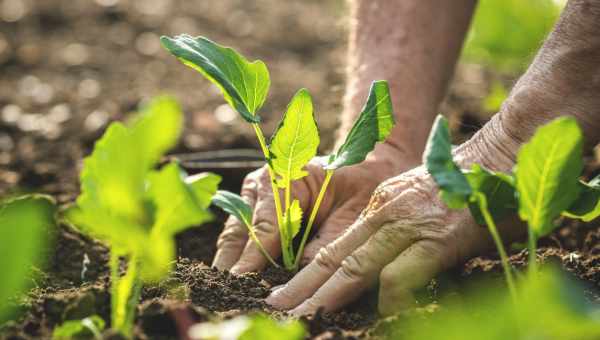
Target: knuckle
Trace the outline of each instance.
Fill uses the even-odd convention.
[[[320,267],[325,269],[331,272],[335,271],[337,269],[338,265],[337,261],[335,261],[335,256],[336,250],[334,245],[332,244],[327,246],[320,249],[316,255],[314,260],[316,264]]]
[[[266,235],[275,233],[277,230],[274,224],[267,222],[263,221],[260,221],[254,225],[254,229],[256,234],[259,235]]]
[[[385,292],[393,288],[398,288],[397,275],[397,274],[392,268],[386,267],[380,273],[379,277],[380,291]]]
[[[235,245],[240,245],[245,242],[245,232],[239,229],[235,228],[226,228],[219,236],[217,242],[217,248],[222,248],[226,246]]]
[[[357,253],[353,253],[347,257],[342,261],[340,273],[348,279],[354,280],[368,276],[370,272],[369,269],[370,267],[367,262],[365,256],[361,255]]]
[[[418,231],[413,228],[407,227],[402,225],[386,224],[379,229],[372,237],[370,241],[373,243],[373,248],[386,253],[395,253],[397,249],[407,242],[413,243],[418,237]]]

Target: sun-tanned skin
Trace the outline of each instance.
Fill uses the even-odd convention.
[[[306,248],[305,258],[309,263],[291,281],[267,298],[269,304],[282,309],[291,309],[293,314],[314,313],[320,306],[329,311],[339,308],[379,281],[380,286],[379,309],[383,315],[414,305],[412,291],[424,285],[438,273],[488,249],[492,244],[485,228],[476,226],[468,212],[450,210],[439,200],[435,184],[422,166],[403,172],[418,165],[428,131],[451,75],[475,5],[475,0],[446,1],[438,0],[354,0],[351,4],[352,14],[348,79],[342,127],[342,136],[355,118],[366,95],[368,84],[375,79],[389,79],[393,94],[397,125],[388,141],[378,146],[365,163],[335,172],[330,191],[317,221],[319,228],[316,238]],[[537,127],[561,115],[572,115],[580,122],[588,148],[600,141],[600,0],[570,0],[557,24],[526,73],[514,87],[499,113],[468,141],[454,150],[456,162],[465,167],[475,162],[494,170],[508,171],[513,165],[519,146],[531,136]],[[220,238],[214,266],[240,273],[262,268],[267,263],[248,239],[245,230],[233,220],[229,220]],[[263,169],[247,177],[242,194],[255,205],[254,222],[259,230],[259,236],[272,255],[279,256],[279,243],[268,179]],[[309,166],[310,175],[296,184],[296,192],[305,210],[315,197],[324,175],[317,167]],[[516,237],[522,232],[517,223],[506,223],[499,228],[506,240]]]

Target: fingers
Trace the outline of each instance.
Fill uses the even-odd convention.
[[[425,240],[415,243],[403,252],[392,262],[383,268],[380,274],[379,310],[382,315],[390,315],[414,306],[416,302],[413,296],[413,291],[424,286],[440,272],[445,269],[446,258],[448,254],[445,254],[445,248],[442,244],[429,240]]]
[[[367,242],[343,260],[340,266],[326,283],[318,289],[314,295],[293,310],[292,314],[300,315],[314,313],[319,307],[324,307],[326,311],[332,311],[339,308],[358,297],[364,290],[372,286],[376,281],[381,270],[399,254],[410,245],[417,236],[413,228],[400,226],[396,223],[387,223],[369,238]]]
[[[226,222],[224,228],[217,241],[217,251],[212,266],[222,270],[229,270],[237,262],[248,239],[248,233],[245,225],[231,215]],[[247,176],[243,184],[241,195],[253,209],[257,198],[257,183],[255,179],[256,173],[252,173]]]
[[[254,211],[253,222],[255,233],[266,251],[271,257],[275,259],[281,255],[281,242],[278,227],[277,216],[270,179],[266,170],[264,175],[257,179],[257,188],[258,196]],[[231,269],[232,272],[237,274],[251,271],[257,271],[262,269],[267,265],[268,261],[253,240],[249,239],[246,244],[239,258],[239,260]],[[304,181],[294,186],[294,196],[300,200],[302,209],[306,209],[310,196],[308,192],[309,189],[307,185],[303,185]]]
[[[330,217],[326,219],[322,226],[319,227],[319,231],[311,241],[307,243],[303,253],[301,263],[305,265],[312,261],[318,253],[320,249],[331,243],[341,236],[348,227],[352,225],[366,204],[362,202],[357,206],[354,202],[350,201],[335,210]]]
[[[385,212],[381,214],[376,214],[364,219],[360,219],[355,223],[339,238],[320,250],[311,263],[310,263],[282,288],[273,292],[266,300],[267,303],[279,309],[289,309],[295,307],[305,300],[311,297],[336,271],[340,266],[343,260],[364,243],[377,229],[385,220],[387,214]]]
[[[217,250],[213,261],[212,266],[222,270],[229,270],[237,262],[248,239],[248,234],[245,226],[243,226],[235,217],[231,216],[227,220],[223,231],[219,236],[217,243]]]

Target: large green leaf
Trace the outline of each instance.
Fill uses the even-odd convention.
[[[362,162],[366,157],[368,153],[374,149],[376,143],[384,141],[390,133],[394,125],[394,119],[390,94],[388,84],[386,81],[381,80],[373,82],[367,101],[360,115],[347,136],[344,142],[334,155],[329,156],[328,164],[325,165],[325,169],[332,170]]]
[[[7,319],[12,309],[8,301],[11,297],[22,292],[31,281],[29,275],[33,265],[39,265],[45,245],[48,241],[46,237],[49,233],[49,229],[54,223],[55,206],[51,198],[39,195],[16,198],[0,204],[0,267],[2,271],[0,282],[0,324]]]
[[[577,182],[583,168],[582,157],[582,133],[573,117],[561,117],[538,129],[532,139],[522,147],[517,156],[516,179],[516,184],[519,196],[519,214],[522,219],[527,221],[530,228],[539,236],[549,233],[553,228],[553,221],[565,210],[571,206],[578,196],[581,190]]]
[[[466,177],[473,192],[480,192],[486,196],[487,207],[494,220],[498,221],[509,214],[517,212],[518,206],[514,181],[513,177],[507,174],[494,172],[489,171],[477,164],[473,164],[472,169],[465,174]],[[484,225],[485,222],[478,205],[476,202],[470,201],[469,206],[472,215],[479,224]]]
[[[274,134],[269,147],[271,157],[270,163],[278,177],[278,184],[281,188],[287,186],[289,182],[299,179],[307,175],[307,172],[303,170],[304,166],[315,156],[320,142],[318,129],[314,116],[311,96],[306,89],[300,89],[292,99],[288,106],[283,118]]]
[[[157,162],[164,153],[175,146],[181,133],[183,125],[183,115],[180,106],[172,97],[166,96],[161,96],[153,99],[146,105],[141,108],[140,114],[135,117],[131,129],[131,138],[137,145],[137,153],[144,158],[143,169],[149,169]]]
[[[185,182],[186,174],[176,163],[170,163],[162,168],[161,170],[150,173],[148,177],[148,193],[149,197],[153,203],[155,212],[152,233],[163,235],[168,238],[190,226],[204,223],[212,218],[210,213],[204,209],[210,204],[210,198],[208,196],[212,196],[209,191],[214,189],[213,195],[217,188],[207,181],[210,186],[207,191],[207,196],[197,196],[194,191],[191,185]]]
[[[216,194],[219,185],[222,179],[221,176],[212,173],[204,172],[186,178],[185,181],[189,186],[192,191],[196,197],[197,204],[200,208],[205,209],[210,205],[214,195]]]
[[[247,227],[251,230],[252,228],[252,209],[248,203],[240,196],[234,193],[222,190],[218,190],[212,199],[212,203],[222,209],[226,212],[235,217]]]
[[[466,177],[454,162],[452,156],[452,148],[449,129],[447,120],[443,116],[438,115],[435,121],[430,134],[423,157],[423,161],[432,177],[440,188],[441,197],[446,204],[451,208],[457,209],[465,207],[472,192],[472,190]]]
[[[257,111],[263,104],[266,98],[270,84],[269,74],[266,65],[260,60],[250,62],[231,48],[221,46],[204,37],[193,37],[184,34],[172,38],[164,36],[160,38],[163,46],[185,64],[197,70],[221,89],[226,100],[232,107],[238,111],[245,120],[251,123],[256,123],[260,121]]]
[[[141,113],[135,117],[129,127],[117,122],[111,124],[101,139],[97,142],[91,155],[84,160],[84,166],[81,173],[82,195],[77,199],[80,206],[85,202],[98,206],[109,212],[111,216],[117,216],[124,219],[129,223],[144,224],[149,222],[146,209],[143,202],[146,185],[145,180],[148,172],[160,158],[164,152],[175,145],[181,131],[183,115],[178,105],[172,98],[164,96],[155,99],[141,109]]]
[[[582,219],[584,222],[588,222],[600,216],[600,175],[588,183],[580,182],[579,185],[581,189],[581,193],[575,202],[571,205],[567,211],[563,212],[563,215],[572,218]]]

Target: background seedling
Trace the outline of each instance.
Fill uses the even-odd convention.
[[[582,133],[573,117],[561,117],[539,128],[529,142],[521,146],[513,174],[495,173],[487,170],[475,163],[470,171],[462,171],[454,162],[452,157],[449,131],[447,121],[442,116],[438,116],[433,127],[424,156],[424,161],[429,172],[439,187],[442,200],[451,208],[456,209],[464,208],[468,205],[474,218],[478,223],[487,225],[497,247],[511,294],[516,297],[514,279],[508,258],[494,220],[497,220],[512,212],[518,211],[520,218],[528,223],[529,268],[531,273],[536,273],[536,246],[538,238],[549,233],[557,226],[553,222],[561,215],[589,221],[600,216],[600,192],[597,178],[588,183],[578,181],[583,167],[582,156]]]
[[[259,143],[267,162],[267,168],[270,178],[281,241],[282,255],[285,268],[289,270],[297,270],[304,247],[333,174],[336,169],[362,162],[377,143],[383,141],[390,133],[394,123],[388,85],[385,81],[373,82],[366,104],[344,142],[336,152],[329,156],[324,156],[321,164],[326,174],[318,195],[313,206],[298,250],[294,252],[292,241],[300,230],[304,213],[299,204],[292,196],[292,182],[300,179],[308,174],[304,169],[307,163],[316,156],[320,140],[311,97],[306,89],[301,89],[292,99],[278,127],[268,145],[259,124],[260,118],[257,113],[264,102],[270,85],[268,71],[264,63],[260,61],[250,62],[230,48],[223,47],[203,37],[194,38],[188,35],[181,35],[173,38],[167,37],[160,38],[163,46],[185,64],[197,70],[220,88],[226,101],[248,122],[253,126]],[[265,251],[252,229],[251,215],[240,214],[241,210],[247,213],[253,211],[242,198],[234,194],[218,195],[214,203],[235,216],[249,229],[250,236],[271,263],[276,264]],[[279,190],[283,190],[283,203],[282,205]]]
[[[54,218],[55,210],[54,200],[48,196],[38,195],[28,195],[7,200],[0,203],[0,267],[2,271],[0,282],[0,325],[8,319],[12,311],[12,304],[9,300],[27,289],[32,267],[40,265],[41,259],[40,257],[49,241],[47,237],[49,228],[55,224]]]
[[[85,159],[81,177],[81,193],[75,205],[66,211],[66,219],[83,231],[109,244],[111,252],[110,263],[111,273],[112,327],[126,336],[131,335],[135,309],[139,299],[142,282],[155,282],[167,275],[175,256],[173,236],[191,226],[202,224],[212,218],[207,208],[221,178],[212,174],[202,174],[189,178],[177,163],[170,163],[158,170],[153,169],[164,152],[175,145],[181,131],[183,116],[175,101],[167,97],[161,97],[151,101],[128,127],[118,122],[111,124],[101,139],[97,142],[91,155]],[[121,276],[120,267],[121,258],[127,262],[125,274]]]

